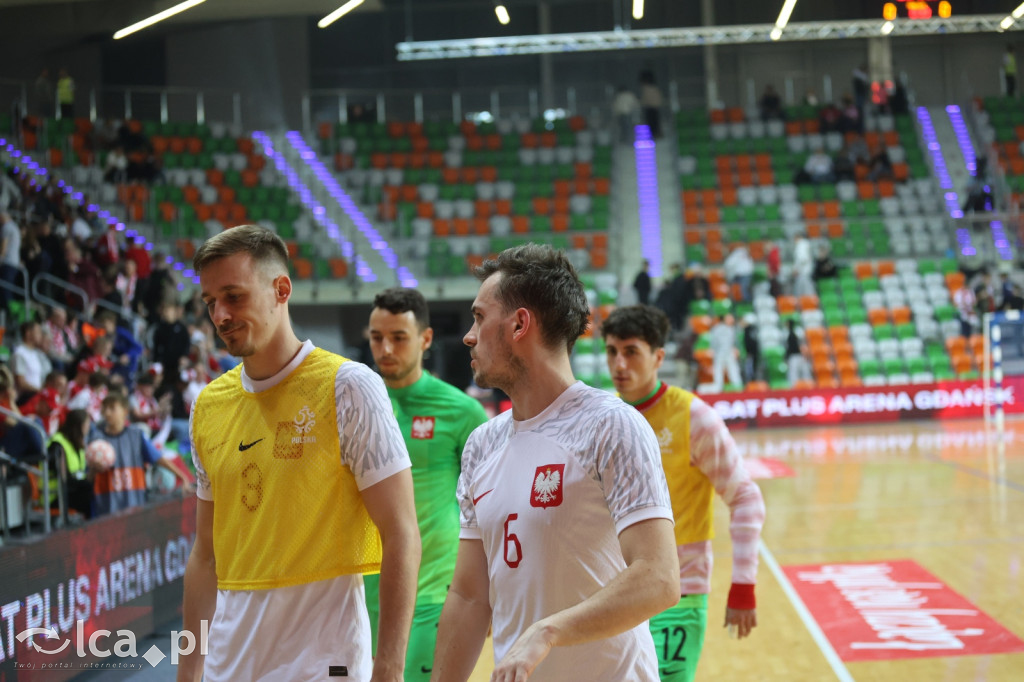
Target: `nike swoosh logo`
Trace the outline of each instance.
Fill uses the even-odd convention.
[[[241,441],[238,448],[239,452],[243,452],[243,451],[247,450],[263,440],[265,438],[261,438],[248,444],[243,444]]]
[[[494,488],[483,493],[479,496],[473,499],[473,504],[476,505],[480,500],[491,492],[493,492]]]
[[[430,673],[432,672],[432,668],[428,668],[424,666],[421,666],[421,672],[424,673]]]

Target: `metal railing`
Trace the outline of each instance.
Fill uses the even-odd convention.
[[[28,271],[24,266],[19,264],[17,267],[22,276],[22,280],[25,284],[24,288],[0,279],[0,288],[4,289],[13,293],[19,297],[24,299],[25,310],[28,311],[30,304],[30,298],[28,289],[30,278]]]
[[[81,321],[90,321],[91,317],[90,313],[92,302],[85,290],[71,283],[47,273],[38,273],[31,283],[31,291],[33,299],[50,306],[63,308]],[[63,289],[80,297],[83,303],[82,311],[52,298],[41,290],[41,283],[49,283]]]
[[[21,470],[30,475],[38,476],[42,482],[40,495],[43,506],[43,532],[47,534],[51,531],[51,518],[49,504],[50,481],[47,460],[46,444],[48,439],[46,432],[36,423],[0,405],[0,415],[12,419],[40,433],[43,450],[39,468],[22,461],[0,451],[0,515],[2,515],[2,535],[5,543],[10,540],[9,511],[7,507],[8,467],[13,467]],[[58,462],[59,476],[56,488],[60,517],[66,525],[67,519],[66,496],[66,470],[62,462]],[[26,514],[25,522],[28,529],[29,518]]]

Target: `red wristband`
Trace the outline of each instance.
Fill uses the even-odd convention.
[[[732,609],[743,610],[751,610],[756,608],[755,589],[755,585],[751,584],[741,584],[733,583],[730,590],[727,602],[727,606]]]

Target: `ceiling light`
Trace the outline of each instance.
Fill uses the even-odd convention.
[[[891,21],[885,21],[881,28],[881,35],[889,35],[893,31],[894,27],[894,23]]]
[[[498,4],[495,8],[495,13],[499,21],[503,25],[508,25],[510,22],[510,16],[508,11],[506,7],[502,4]]]
[[[205,2],[205,0],[187,0],[136,23],[128,26],[116,32],[112,37],[116,40],[146,28],[161,21]]]
[[[1024,14],[1024,3],[1021,3],[1010,15],[1015,19],[1020,19]]]
[[[644,15],[644,0],[633,0],[632,9],[632,15],[633,19],[637,20],[641,20]]]
[[[364,0],[350,0],[335,10],[318,21],[318,28],[325,28],[346,14],[363,4]]]
[[[1000,23],[1000,27],[1005,30],[1014,24],[1014,18],[1011,16],[1006,16]]]
[[[782,34],[782,30],[776,26],[772,30],[770,34],[771,40],[776,41],[780,39]]]
[[[797,0],[785,0],[784,4],[777,20],[776,25],[780,30],[785,28],[789,20]]]

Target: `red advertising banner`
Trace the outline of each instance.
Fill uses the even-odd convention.
[[[1024,652],[1024,642],[912,560],[897,561],[807,565],[783,567],[784,572],[841,659],[848,662]]]
[[[0,682],[11,680],[66,680],[89,669],[137,670],[155,665],[153,657],[142,640],[181,612],[182,580],[195,533],[196,497],[169,500],[98,519],[72,529],[56,531],[33,542],[0,548]]]
[[[895,421],[902,419],[979,417],[983,415],[986,391],[978,381],[951,381],[925,384],[834,389],[793,390],[732,393],[702,396],[726,421],[730,427],[755,426],[794,426],[818,424]],[[1002,393],[1004,409],[1007,414],[1024,413],[1024,375],[1004,379]],[[994,389],[990,389],[990,396],[994,396]]]

